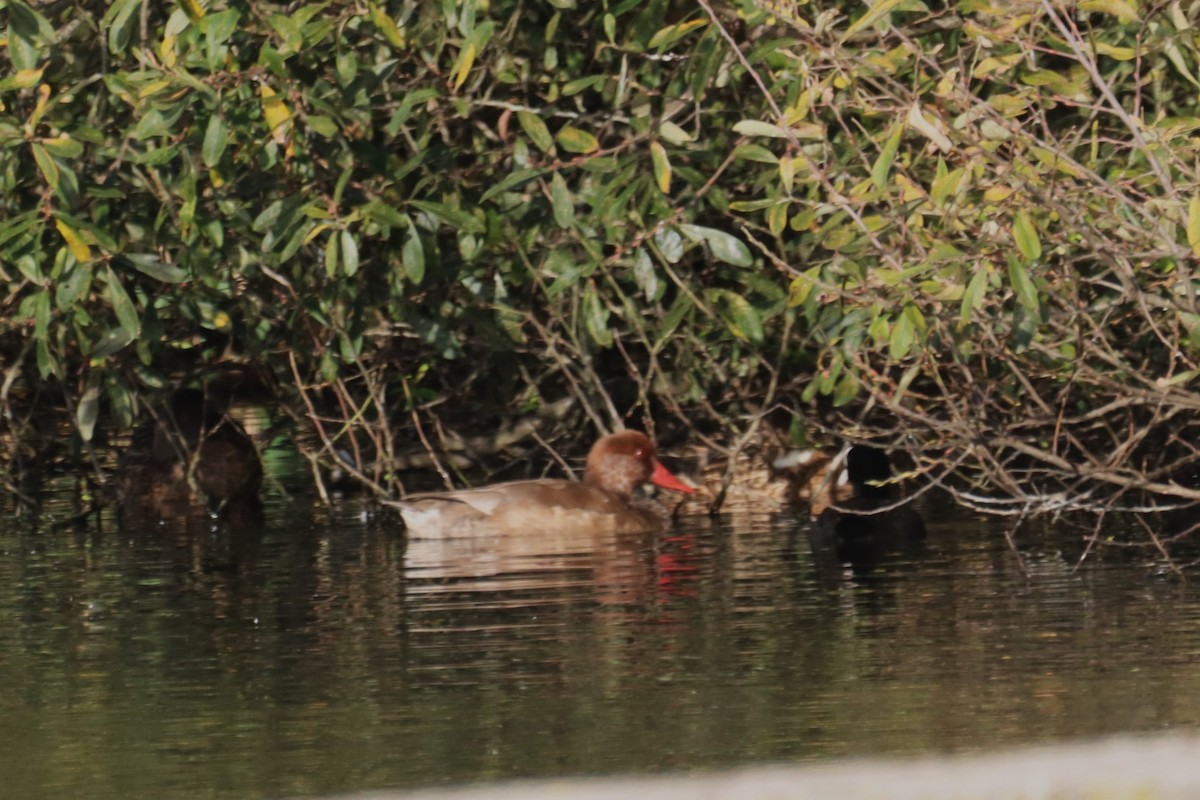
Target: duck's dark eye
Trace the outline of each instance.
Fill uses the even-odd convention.
[[[638,448],[634,454],[635,458],[642,459],[646,457],[646,452],[644,448]]]

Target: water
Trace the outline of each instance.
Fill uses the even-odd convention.
[[[998,524],[948,509],[925,510],[930,537],[922,550],[882,558],[869,569],[817,568],[807,544],[805,519],[768,516],[686,520],[666,536],[407,545],[391,517],[372,516],[352,501],[331,512],[295,499],[273,504],[262,536],[236,539],[203,531],[121,531],[108,516],[86,528],[31,532],[5,519],[0,538],[0,779],[4,796],[207,798],[282,797],[383,787],[440,785],[522,777],[683,770],[759,762],[815,761],[838,756],[966,751],[1092,735],[1196,726],[1200,712],[1200,601],[1188,584],[1160,576],[1141,555],[1096,559],[1074,571],[1073,539],[1040,529],[1023,536],[1021,562],[1009,551]]]

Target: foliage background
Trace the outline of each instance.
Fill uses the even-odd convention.
[[[1126,1],[792,3],[536,0],[273,3],[3,2],[5,68],[0,73],[0,336],[5,458],[16,469],[43,456],[34,409],[63,404],[83,441],[132,424],[146,400],[180,383],[239,374],[299,426],[301,448],[317,464],[345,448],[360,479],[391,492],[411,451],[466,453],[437,465],[447,474],[538,430],[563,445],[625,422],[657,426],[661,441],[692,436],[719,448],[743,446],[773,410],[798,415],[794,430],[875,440],[907,452],[916,475],[977,507],[1005,513],[1188,505],[1200,499],[1195,466],[1200,200],[1196,162],[1199,3]]]

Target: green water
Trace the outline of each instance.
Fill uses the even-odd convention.
[[[253,798],[549,776],[693,769],[754,762],[813,761],[837,756],[962,751],[1110,733],[1192,727],[1200,720],[1200,602],[1189,586],[1159,576],[1140,555],[1090,562],[1078,571],[1049,544],[1023,546],[1027,578],[993,522],[926,508],[930,534],[923,550],[884,559],[869,573],[815,569],[802,519],[761,517],[685,521],[668,535],[605,540],[481,541],[448,546],[405,543],[394,522],[349,503],[331,513],[296,499],[273,503],[262,535],[233,539],[206,531],[122,530],[107,516],[78,531],[0,522],[0,794],[6,797],[137,798]]]

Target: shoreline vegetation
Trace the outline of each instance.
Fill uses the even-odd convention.
[[[380,496],[400,496],[415,471],[455,485],[494,468],[566,463],[603,430],[646,428],[663,449],[698,443],[731,460],[760,444],[764,426],[785,431],[795,446],[855,440],[888,450],[916,497],[929,490],[1018,524],[1041,514],[1077,519],[1092,542],[1146,547],[1166,557],[1193,533],[1200,494],[1200,280],[1199,7],[1114,0],[931,3],[918,0],[830,3],[468,0],[432,3],[46,2],[7,1],[0,12],[0,289],[0,476],[6,508],[32,501],[44,473],[74,469],[99,491],[112,481],[109,445],[142,423],[179,388],[203,388],[222,403],[258,405],[270,415],[258,444],[286,436],[310,464],[322,497],[334,472]],[[1109,543],[1106,515],[1134,510],[1141,533]]]

